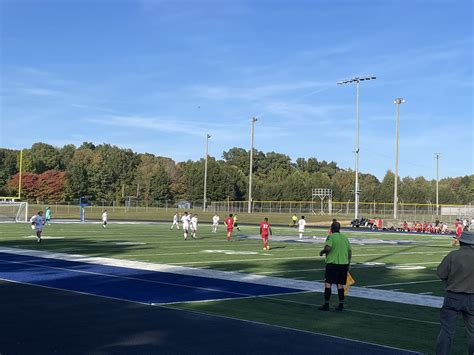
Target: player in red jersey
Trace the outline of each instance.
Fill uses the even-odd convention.
[[[269,235],[272,235],[272,232],[270,224],[268,223],[268,219],[266,216],[263,221],[260,224],[260,234],[263,240],[264,245],[263,250],[270,250],[270,248],[268,244],[268,239]]]
[[[459,244],[459,239],[461,236],[463,232],[463,226],[462,221],[461,223],[459,219],[456,219],[455,226],[456,229],[455,234],[455,238],[453,241],[452,246],[458,246]]]
[[[227,226],[227,240],[230,241],[231,236],[233,229],[234,223],[233,214],[229,214],[229,216],[230,217],[226,218],[225,223]]]

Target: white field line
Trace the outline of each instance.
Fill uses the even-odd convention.
[[[324,288],[324,283],[320,282],[289,279],[261,275],[247,274],[209,269],[204,269],[187,267],[164,264],[159,264],[142,262],[99,257],[89,257],[81,255],[74,255],[33,250],[28,250],[0,247],[0,252],[22,255],[73,261],[78,262],[132,268],[143,270],[165,272],[191,276],[204,277],[273,286],[289,288],[305,291],[323,292]],[[413,294],[353,286],[350,291],[352,297],[356,297],[376,300],[438,308],[442,306],[444,297]]]
[[[436,325],[438,326],[440,324],[437,322],[433,322],[410,318],[396,316],[384,314],[370,312],[350,309],[345,308],[344,312],[345,311],[356,313],[364,314],[373,316],[385,318],[389,318],[403,320],[427,324]],[[274,300],[275,299],[279,301],[303,305],[306,305],[312,307],[319,307],[320,305],[304,302],[279,298],[277,297],[267,297]]]
[[[163,306],[178,304],[189,303],[207,303],[223,301],[234,300],[238,300],[255,298],[266,299],[266,298],[273,299],[273,297],[287,295],[296,295],[310,293],[313,291],[295,291],[297,292],[280,293],[261,295],[247,295],[239,297],[231,297],[216,299],[201,300],[185,301],[170,302],[158,303],[152,303],[152,305]],[[226,291],[221,291],[224,292]]]
[[[213,263],[221,263],[238,262],[261,261],[270,261],[292,259],[323,259],[324,257],[314,255],[312,256],[305,256],[283,257],[267,258],[245,259],[219,260],[209,261],[184,262],[178,263],[168,263],[171,265],[191,265]],[[351,257],[353,258],[371,256],[382,256],[391,257],[391,255],[377,253],[375,254],[360,254],[358,255],[356,254]],[[394,256],[403,255],[409,255],[426,254],[430,252],[400,252]],[[447,254],[446,250],[441,252],[435,252],[440,253]]]
[[[441,280],[439,279],[434,279],[432,280],[427,280],[417,281],[405,282],[393,283],[385,284],[371,285],[365,286],[363,287],[369,288],[382,287],[391,286],[406,285],[415,284],[430,283],[437,282],[441,282]]]
[[[123,301],[136,304],[147,305],[151,305],[148,303],[142,302],[124,299],[115,297],[96,294],[79,291],[71,290],[67,290],[55,287],[42,285],[40,284],[36,284],[28,282],[20,281],[16,281],[8,279],[0,278],[0,280],[5,281],[11,283],[26,285],[55,290],[65,292],[67,292],[89,296],[93,296],[102,298],[115,300],[119,301]]]
[[[280,274],[298,272],[324,271],[325,271],[325,268],[312,268],[308,269],[300,269],[290,270],[272,271],[268,271],[260,272],[257,274]],[[379,268],[383,268],[387,266],[387,264],[379,265],[359,265],[355,264],[357,265],[351,265],[351,270],[354,269],[362,269]],[[438,261],[434,261],[436,262],[432,262],[410,263],[406,263],[396,264],[397,266],[414,265],[420,265],[437,264],[441,263]]]

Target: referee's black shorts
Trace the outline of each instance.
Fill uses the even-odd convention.
[[[329,263],[331,264],[326,264],[325,275],[325,282],[331,284],[336,284],[345,285],[346,283],[347,276],[349,265],[345,264],[333,264]]]

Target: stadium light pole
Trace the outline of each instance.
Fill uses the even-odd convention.
[[[204,179],[204,187],[203,206],[203,211],[206,211],[207,199],[207,177],[208,157],[208,146],[209,140],[211,137],[211,135],[210,134],[206,134],[205,154],[205,160]]]
[[[251,142],[250,157],[249,178],[249,193],[248,198],[249,196],[248,207],[248,213],[250,214],[252,211],[252,183],[253,163],[253,158],[254,138],[254,130],[255,122],[257,122],[257,118],[253,117],[251,121]]]
[[[374,76],[368,76],[366,77],[356,77],[351,79],[340,81],[337,84],[341,85],[346,84],[356,83],[356,130],[355,149],[354,154],[355,152],[355,215],[354,219],[358,219],[359,215],[359,200],[360,194],[358,177],[359,173],[359,85],[361,81],[375,80],[377,78]]]
[[[399,115],[400,105],[406,101],[402,98],[398,98],[393,102],[397,105],[396,114],[396,123],[395,146],[395,170],[394,193],[394,211],[393,218],[396,220],[398,217],[398,151],[399,129]]]
[[[441,154],[439,153],[434,153],[434,154],[436,161],[436,215],[439,215],[439,161]]]

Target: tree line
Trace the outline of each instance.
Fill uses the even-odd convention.
[[[132,196],[147,204],[153,205],[154,201],[175,201],[180,200],[203,201],[204,160],[177,162],[169,158],[146,153],[137,153],[130,150],[107,144],[95,145],[85,141],[81,146],[67,145],[59,148],[45,143],[36,143],[23,151],[22,198],[50,203],[76,200],[82,196],[88,196],[91,201],[110,201],[123,202],[125,196]],[[351,169],[342,169],[333,161],[329,162],[315,158],[298,158],[294,161],[286,154],[254,150],[253,169],[253,200],[280,200],[303,201],[311,200],[311,188],[332,188],[334,201],[353,201],[353,194],[355,174]],[[247,196],[249,167],[249,150],[235,147],[223,152],[222,158],[208,157],[207,202],[230,199],[234,201],[245,200]],[[474,174],[461,177],[444,178],[439,181],[439,202],[447,204],[467,204],[474,201]],[[374,175],[361,173],[359,178],[361,193],[361,202],[393,202],[394,174],[389,170],[381,181]],[[435,203],[435,181],[420,176],[399,178],[399,200],[408,203]],[[16,196],[18,191],[19,169],[19,151],[0,148],[0,196]]]

